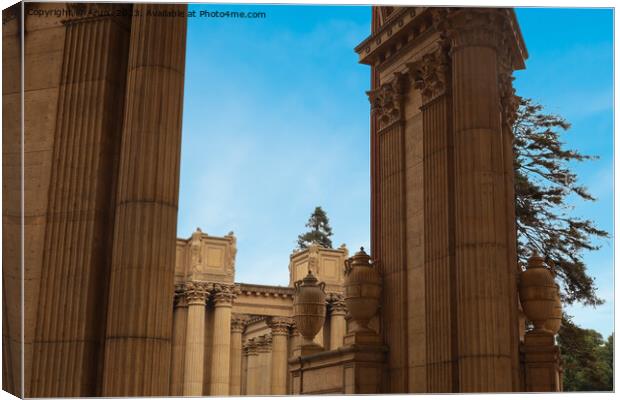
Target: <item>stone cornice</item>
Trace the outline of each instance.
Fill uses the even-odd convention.
[[[257,296],[274,297],[293,298],[294,294],[294,288],[288,287],[278,286],[258,285],[252,284],[238,283],[237,285],[241,293],[248,296]]]

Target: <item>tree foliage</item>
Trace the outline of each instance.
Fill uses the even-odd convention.
[[[558,343],[561,349],[561,354],[563,365],[563,391],[613,391],[613,333],[605,342],[600,333],[591,329],[584,329],[574,324],[568,316],[564,316],[563,322],[558,337]]]
[[[298,249],[302,250],[307,248],[313,244],[317,244],[326,248],[332,248],[332,242],[330,238],[333,234],[332,229],[329,224],[329,220],[325,211],[319,206],[317,206],[311,215],[305,226],[310,229],[306,232],[298,236]]]
[[[609,238],[608,233],[596,227],[592,221],[575,217],[571,212],[570,200],[579,199],[595,201],[586,188],[577,184],[577,176],[570,168],[572,163],[595,159],[596,157],[582,154],[575,150],[566,149],[559,136],[570,128],[570,124],[562,117],[544,113],[541,105],[535,103],[530,99],[521,99],[513,129],[514,134],[516,215],[517,219],[518,253],[520,262],[524,263],[533,248],[555,262],[556,272],[562,283],[562,295],[564,303],[571,304],[576,301],[589,305],[602,304],[602,300],[597,296],[593,278],[588,275],[582,256],[583,250],[597,250],[600,246],[592,241],[596,238]]]

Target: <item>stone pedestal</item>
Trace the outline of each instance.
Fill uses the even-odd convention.
[[[559,347],[554,342],[554,335],[549,332],[528,332],[525,336],[525,341],[521,348],[524,355],[524,369],[525,391],[530,392],[559,392],[562,388],[561,380],[562,372]]]
[[[203,393],[203,374],[205,350],[205,317],[206,303],[209,293],[205,282],[188,282],[186,285],[186,296],[188,304],[186,339],[186,349],[184,367],[183,396],[201,396]]]
[[[132,20],[119,168],[117,197],[115,204],[114,234],[110,278],[102,385],[102,395],[107,397],[128,396],[165,396],[170,394],[170,366],[173,308],[175,252],[177,217],[185,56],[186,17],[150,16],[153,12],[174,11],[186,14],[187,4],[133,4],[135,12]]]
[[[271,377],[271,389],[269,394],[274,395],[285,395],[287,391],[287,374],[288,370],[287,365],[287,361],[288,357],[287,352],[287,346],[290,324],[290,320],[287,318],[273,318],[269,324],[271,328],[272,342]]]
[[[238,317],[234,317],[231,321],[230,368],[230,377],[229,396],[239,396],[241,392],[242,361],[243,357],[242,352],[242,335],[245,328],[245,319]]]
[[[215,285],[214,288],[215,293],[214,298],[214,321],[213,340],[210,387],[209,395],[214,396],[227,396],[229,392],[230,347],[231,315],[232,303],[234,298],[233,287],[222,285]]]

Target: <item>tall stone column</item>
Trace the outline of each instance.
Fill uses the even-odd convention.
[[[346,306],[342,298],[334,298],[329,302],[330,314],[330,350],[334,350],[342,346],[344,337],[346,333],[346,322],[345,318],[346,314]]]
[[[232,305],[235,295],[233,286],[214,284],[214,321],[211,376],[210,383],[210,390],[209,394],[212,396],[227,396],[229,392],[230,353],[231,349],[231,315]]]
[[[171,396],[183,396],[183,390],[184,368],[186,347],[187,331],[187,321],[188,307],[185,290],[185,285],[179,283],[175,288],[173,327],[171,367]]]
[[[240,316],[234,316],[231,321],[231,333],[230,356],[230,377],[229,396],[239,396],[241,392],[242,362],[243,357],[242,346],[242,335],[245,328],[245,324],[246,320]]]
[[[246,394],[251,396],[258,395],[258,378],[259,380],[258,371],[259,367],[258,362],[258,344],[254,338],[248,340],[247,345],[247,369],[246,390]]]
[[[426,302],[425,310],[426,332],[426,391],[432,393],[446,393],[459,391],[457,380],[453,378],[458,375],[456,338],[458,334],[452,300],[456,292],[455,280],[454,235],[454,209],[453,188],[454,182],[453,139],[451,123],[450,74],[450,64],[447,41],[440,40],[417,61],[409,65],[412,80],[416,89],[420,91],[422,100],[423,142],[422,146],[423,170],[424,258],[424,282]]]
[[[248,347],[246,342],[242,348],[242,353],[241,374],[240,395],[247,395],[247,391],[248,363]]]
[[[258,376],[258,382],[257,387],[258,391],[257,395],[269,395],[271,388],[271,361],[272,339],[270,335],[263,335],[258,342],[257,350],[258,352],[258,366],[257,370]]]
[[[459,361],[458,366],[460,392],[501,392],[513,390],[511,342],[511,313],[510,279],[507,264],[508,254],[506,239],[506,192],[504,176],[504,141],[502,137],[498,71],[498,48],[503,44],[500,9],[465,9],[450,14],[448,35],[451,40],[453,107],[454,151],[455,254],[456,308]]]
[[[107,397],[126,396],[165,396],[170,394],[170,373],[175,254],[177,218],[185,54],[186,17],[152,16],[153,12],[186,12],[188,6],[179,4],[153,4],[141,3],[132,5],[135,11],[132,21],[120,159],[108,304],[102,395]]]
[[[206,303],[209,296],[209,285],[205,282],[191,281],[186,283],[186,296],[188,304],[187,321],[184,368],[183,392],[183,396],[202,396],[203,392],[203,376],[205,349],[205,321]]]
[[[129,44],[130,18],[113,16],[117,11],[130,11],[127,5],[113,4],[82,4],[83,12],[89,12],[94,8],[113,13],[104,17],[89,18],[73,16],[64,20],[65,36],[56,35],[54,48],[59,47],[64,59],[57,63],[63,67],[57,76],[60,80],[58,103],[50,96],[53,91],[50,79],[41,80],[40,71],[29,76],[29,80],[45,82],[46,92],[45,108],[37,107],[34,97],[32,113],[41,121],[49,120],[44,110],[53,109],[56,118],[51,159],[49,188],[37,179],[36,170],[26,164],[25,193],[32,196],[25,204],[27,215],[32,205],[46,204],[47,223],[44,235],[26,235],[25,256],[43,250],[40,284],[33,288],[32,272],[37,268],[25,258],[25,341],[34,345],[25,347],[25,397],[90,397],[99,395],[99,374],[103,356],[108,276],[110,269],[114,213],[116,169],[120,142]],[[49,158],[42,152],[44,133],[34,128],[34,132],[26,133],[26,144],[34,143],[38,151],[25,151],[25,157],[37,158],[36,169]],[[26,71],[39,60],[46,66],[32,71],[53,68],[55,63],[48,52],[42,56],[29,53],[31,62],[26,62]],[[46,31],[28,29],[32,44],[25,47],[46,48]],[[31,217],[26,216],[26,221],[46,221],[44,212]],[[36,191],[44,189],[49,198],[45,204]],[[54,120],[44,123],[54,127]],[[39,293],[38,302],[32,296]],[[27,187],[32,183],[37,189]],[[75,4],[68,9],[75,11]]]
[[[289,332],[291,321],[287,318],[273,318],[268,322],[271,329],[272,343],[271,376],[271,382],[270,395],[286,395],[287,389],[288,359],[288,348],[287,350]]]

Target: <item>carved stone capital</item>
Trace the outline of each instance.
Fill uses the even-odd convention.
[[[247,340],[244,346],[244,349],[248,357],[249,356],[255,356],[258,354],[257,347],[258,347],[255,338],[252,338]]]
[[[450,62],[448,52],[448,45],[447,41],[442,41],[437,49],[422,56],[423,57],[419,60],[408,65],[414,87],[421,91],[423,103],[426,104],[445,94],[449,87],[450,69]]]
[[[233,315],[232,319],[231,320],[231,332],[236,333],[243,333],[245,329],[247,321],[247,317],[239,315]]]
[[[260,353],[267,353],[271,351],[272,345],[272,340],[271,335],[263,335],[258,337],[257,337],[255,342],[256,344],[257,352]]]
[[[292,318],[280,317],[273,317],[267,322],[271,330],[272,335],[283,335],[288,336],[292,322]]]
[[[327,300],[329,312],[333,315],[346,315],[347,311],[346,303],[344,301],[344,296],[339,294],[334,293],[330,293]]]
[[[174,301],[174,308],[185,307],[187,307],[188,304],[186,296],[186,289],[185,284],[181,283],[177,284],[175,284]]]
[[[404,117],[404,113],[403,104],[407,87],[409,83],[408,77],[404,74],[396,74],[393,80],[387,83],[383,84],[378,88],[367,92],[371,106],[371,110],[376,117],[379,127],[379,131],[395,123],[402,121]]]
[[[215,307],[226,306],[231,307],[234,300],[237,296],[238,292],[238,288],[234,285],[226,285],[217,283],[213,285],[213,300]]]
[[[505,40],[505,29],[503,29],[505,22],[502,14],[492,9],[476,8],[455,8],[446,15],[445,24],[445,33],[451,42],[451,51],[455,52],[464,47],[490,47],[496,49],[500,48],[503,44]]]
[[[205,305],[212,289],[212,287],[209,283],[201,281],[189,281],[184,284],[185,288],[185,296],[189,305]]]

